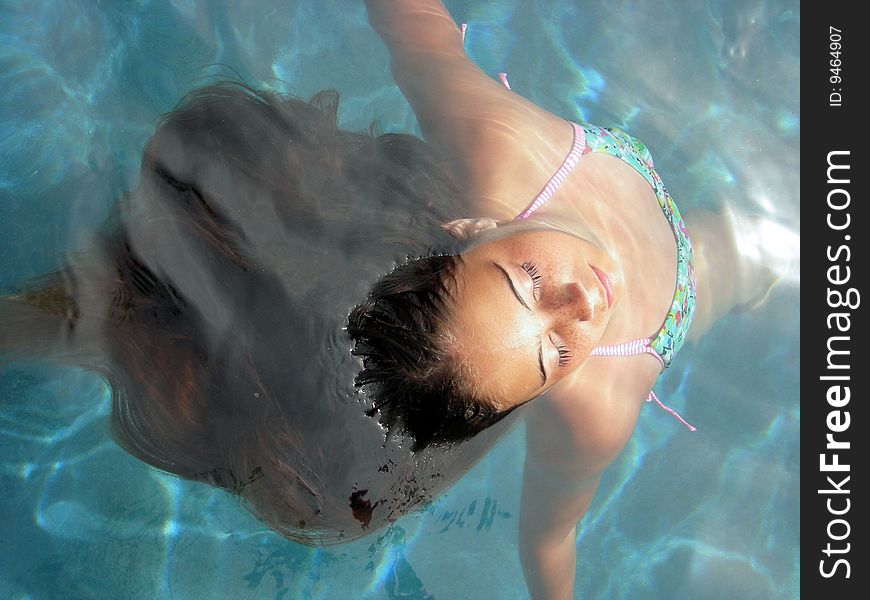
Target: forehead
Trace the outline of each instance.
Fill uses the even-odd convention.
[[[479,255],[508,251],[514,248],[532,245],[546,246],[546,239],[567,235],[557,231],[530,224],[523,223],[521,224],[504,226],[478,234],[476,243],[463,254],[463,258],[472,260]]]
[[[474,374],[472,381],[484,395],[500,403],[505,402],[512,404],[529,398],[540,386],[538,350],[540,346],[537,340],[540,334],[536,329],[533,319],[512,294],[501,271],[492,260],[467,257],[457,270],[452,316],[454,347],[458,357]]]

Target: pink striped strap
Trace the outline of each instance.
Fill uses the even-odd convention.
[[[620,344],[607,346],[598,346],[592,350],[591,355],[598,356],[631,356],[643,354],[650,354],[656,358],[664,369],[664,362],[661,356],[651,347],[649,338],[640,338]]]
[[[537,196],[514,220],[522,220],[527,218],[550,200],[559,187],[567,178],[582,156],[586,146],[586,139],[585,132],[582,127],[572,122],[573,137],[572,147],[559,168],[549,180]]]
[[[583,128],[572,122],[573,140],[571,149],[558,169],[535,198],[514,220],[522,220],[527,218],[542,206],[549,201],[558,188],[568,176],[581,157],[586,147],[586,137]],[[503,86],[510,91],[511,87],[506,73],[500,72],[498,77]],[[463,44],[466,37],[468,27],[466,23],[462,23],[459,28]]]
[[[670,414],[682,423],[688,430],[692,432],[696,431],[696,428],[690,424],[681,417],[678,412],[662,403],[652,389],[646,399],[647,402],[654,400],[659,406],[661,408]]]
[[[599,356],[631,356],[645,354],[650,354],[655,357],[664,369],[664,362],[662,358],[650,345],[650,340],[646,338],[641,338],[620,344],[607,346],[600,346],[593,349],[590,355]],[[646,399],[647,402],[655,401],[659,407],[667,412],[677,419],[688,429],[694,432],[696,428],[683,419],[678,412],[663,404],[652,389]]]

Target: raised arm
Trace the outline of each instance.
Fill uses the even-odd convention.
[[[369,22],[387,46],[394,64],[401,66],[409,62],[429,62],[445,59],[464,57],[463,47],[460,30],[439,0],[366,0]]]
[[[427,142],[444,145],[445,150],[454,151],[462,147],[463,128],[459,123],[472,124],[475,111],[488,104],[503,102],[507,92],[483,73],[466,57],[460,31],[439,0],[410,0],[399,2],[383,0],[367,0],[369,20],[388,48],[391,60],[391,70],[397,84],[413,108]]]
[[[506,205],[505,214],[511,218],[525,206],[561,162],[571,143],[571,129],[564,121],[509,90],[480,70],[465,54],[460,30],[439,0],[367,0],[369,21],[389,49],[393,77],[413,109],[425,138],[449,161],[465,187],[477,198],[496,197]]]

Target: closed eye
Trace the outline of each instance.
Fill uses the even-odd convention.
[[[494,263],[502,273],[509,287],[513,294],[523,307],[528,310],[531,311],[530,307],[522,297],[522,296],[509,275],[506,270],[496,263]]]
[[[531,307],[525,301],[506,270],[497,263],[493,262],[493,264],[497,267],[504,277],[509,288],[518,301],[526,310],[531,311]],[[543,344],[543,339],[541,339],[538,350],[538,367],[541,386],[545,385],[547,380],[547,375],[545,367]]]

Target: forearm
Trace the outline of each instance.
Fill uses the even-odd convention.
[[[576,562],[576,548],[575,539],[576,527],[572,527],[557,539],[541,535],[540,531],[533,531],[521,524],[520,541],[520,556],[525,579],[532,600],[570,600],[573,596]]]
[[[457,56],[464,56],[460,31],[451,17],[439,0],[366,0],[369,21],[372,27],[385,43],[390,53],[393,68],[423,60],[427,62],[437,62],[436,57]]]
[[[424,139],[438,149],[460,179],[467,183],[475,179],[466,172],[479,159],[479,149],[485,143],[481,141],[492,125],[493,113],[503,114],[504,90],[475,66],[465,54],[459,28],[438,0],[367,0],[368,16],[374,30],[379,34],[389,50],[392,75],[417,117]]]

